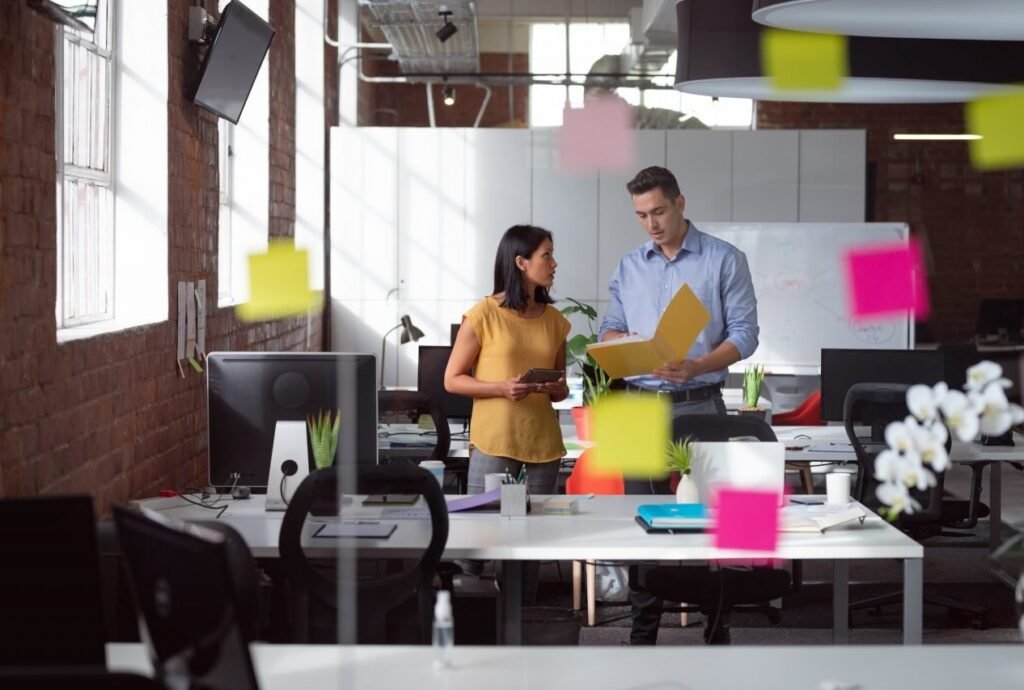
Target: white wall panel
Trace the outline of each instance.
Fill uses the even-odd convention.
[[[686,200],[685,213],[686,217],[696,222],[707,221],[723,221],[731,219],[732,209],[732,189],[733,163],[732,158],[733,134],[726,131],[678,130],[667,132],[666,149],[667,168],[674,173]]]
[[[864,130],[804,130],[799,133],[799,221],[804,222],[863,222],[865,218],[866,162],[866,134]]]
[[[732,221],[743,222],[798,221],[798,184],[799,132],[794,130],[773,130],[768,131],[733,132],[733,204]]]

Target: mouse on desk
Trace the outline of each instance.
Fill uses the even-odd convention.
[[[251,491],[250,487],[246,486],[235,487],[232,491],[232,498],[236,500],[243,500],[251,498]]]

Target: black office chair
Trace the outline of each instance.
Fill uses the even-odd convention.
[[[875,458],[888,447],[884,440],[884,429],[890,422],[903,420],[910,414],[905,401],[909,386],[889,383],[857,383],[848,390],[844,403],[844,423],[847,435],[857,457],[858,475],[854,493],[856,499],[873,510],[880,511],[883,507],[876,494],[879,483],[874,477]],[[942,528],[948,517],[944,517],[943,483],[945,473],[932,471],[936,479],[935,485],[924,491],[913,489],[910,496],[922,506],[912,514],[903,513],[892,524],[916,540],[922,540],[944,533]],[[983,629],[986,625],[986,612],[984,608],[925,590],[923,594],[924,603],[940,606],[967,614]],[[903,595],[901,591],[854,602],[850,606],[850,611],[866,609],[879,610],[882,605],[901,603]],[[870,437],[858,436],[855,428],[857,424],[870,427]],[[949,437],[946,445],[947,453],[952,445]]]
[[[41,669],[14,669],[0,668],[0,689],[23,690],[165,690],[165,686],[154,679],[129,673],[117,672],[79,670]]]
[[[428,444],[424,444],[422,454],[407,459],[414,464],[422,460],[440,460],[445,462],[445,469],[455,475],[457,483],[457,493],[466,493],[466,485],[468,481],[468,459],[448,457],[451,440],[448,422],[438,401],[425,393],[417,391],[395,390],[380,390],[378,394],[378,415],[382,424],[387,423],[417,424],[422,415],[430,415],[435,432],[432,436],[434,443],[432,447]],[[385,449],[380,455],[384,458],[388,457]]]
[[[679,611],[700,611],[707,617],[705,638],[720,625],[720,617],[734,610],[753,610],[767,614],[771,623],[779,623],[780,613],[765,602],[783,596],[790,588],[792,578],[787,571],[769,568],[735,569],[724,568],[714,572],[703,566],[658,566],[643,568],[630,566],[630,588],[651,594],[663,600],[692,602],[693,606],[680,606]],[[771,427],[764,419],[752,416],[707,414],[703,415],[681,415],[673,421],[673,438],[710,442],[724,442],[737,437],[750,436],[764,442],[778,441]],[[671,494],[669,480],[627,480],[625,484],[626,494]]]
[[[307,555],[301,538],[307,514],[318,495],[335,495],[339,488],[338,469],[333,467],[311,473],[300,485],[288,506],[280,532],[279,549],[289,584],[289,600],[294,642],[336,642],[340,586],[355,586],[359,597],[357,617],[359,642],[384,642],[388,637],[388,614],[402,607],[418,609],[412,616],[417,622],[416,641],[423,643],[429,641],[434,599],[432,584],[434,575],[447,541],[448,531],[448,515],[444,497],[436,480],[431,473],[414,466],[395,464],[358,469],[358,485],[354,494],[417,494],[422,496],[429,512],[431,528],[430,540],[416,558],[389,557],[381,552],[360,553],[355,580],[342,582],[337,569],[336,558],[314,558]],[[318,546],[331,548],[331,542],[320,538]]]
[[[0,553],[5,554],[0,570],[0,666],[76,666],[105,668],[105,636],[96,533],[92,499],[87,495],[0,499]]]

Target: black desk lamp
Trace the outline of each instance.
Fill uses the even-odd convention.
[[[383,389],[384,368],[386,351],[386,339],[389,334],[400,328],[402,329],[400,339],[400,344],[417,341],[425,335],[422,331],[412,324],[411,319],[408,315],[403,315],[399,324],[387,331],[382,338],[382,350],[380,376],[380,383],[379,387]]]

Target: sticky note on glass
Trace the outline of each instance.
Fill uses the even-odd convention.
[[[1018,167],[1024,167],[1024,88],[981,98],[967,104],[965,111],[966,124],[969,132],[980,135],[982,139],[971,141],[969,150],[973,167],[980,170],[994,170]]]
[[[563,112],[563,124],[558,133],[560,165],[563,170],[574,172],[601,170],[627,171],[635,168],[635,135],[633,110],[629,104],[616,97],[594,97],[586,99],[584,108],[566,108]]]
[[[295,249],[293,240],[270,240],[267,253],[251,254],[248,259],[250,290],[250,301],[235,308],[239,319],[247,321],[266,320],[305,314],[320,301],[319,293],[309,290],[309,263],[307,250]]]
[[[845,258],[848,301],[851,316],[855,318],[898,316],[909,309],[918,319],[927,318],[930,308],[926,275],[923,264],[920,246],[912,237],[908,243],[890,243],[863,247],[850,251]]]
[[[652,476],[661,477],[667,475],[666,447],[670,439],[671,407],[669,402],[652,394],[626,393],[609,393],[601,398],[591,409],[591,438],[594,446],[590,451],[593,457],[593,467],[596,472],[608,473],[619,472],[625,477],[647,478]]]
[[[833,91],[839,89],[848,73],[848,49],[846,36],[838,35],[800,32],[777,29],[765,29],[761,35],[761,49],[762,73],[769,78],[772,88],[779,91]]]
[[[712,530],[715,548],[724,549],[737,549],[761,551],[774,551],[777,545],[779,512],[779,497],[777,493],[768,491],[758,491],[723,488],[717,492],[717,516]]]

